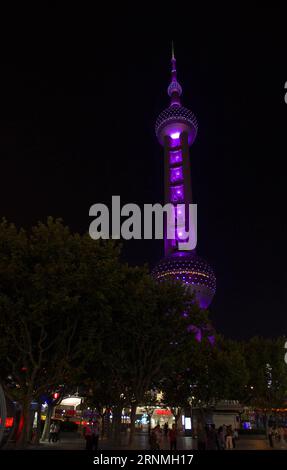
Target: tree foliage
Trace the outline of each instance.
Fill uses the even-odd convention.
[[[247,398],[250,405],[262,408],[274,408],[286,406],[287,398],[287,367],[284,361],[284,346],[287,338],[268,339],[259,337],[255,337],[244,343],[244,353],[248,367],[249,375],[248,388],[247,386],[248,393]]]
[[[112,244],[92,241],[88,236],[75,235],[58,220],[49,219],[46,224],[40,223],[29,231],[20,230],[3,220],[0,226],[0,321],[1,353],[2,357],[0,375],[7,394],[21,402],[26,417],[23,433],[23,441],[26,441],[29,430],[29,409],[31,401],[47,390],[60,383],[70,380],[77,366],[77,359],[82,353],[88,332],[86,327],[90,315],[103,317],[109,313],[109,300],[107,294],[112,287],[113,266],[118,266],[118,249]]]
[[[25,418],[21,441],[27,444],[30,429],[29,412],[31,401],[60,387],[64,390],[78,386],[98,409],[113,408],[114,423],[119,425],[122,407],[131,407],[133,424],[137,404],[144,404],[151,390],[163,391],[164,404],[174,407],[184,407],[191,403],[200,407],[211,406],[224,399],[236,399],[255,406],[281,406],[286,399],[287,381],[287,368],[283,358],[284,339],[272,340],[254,338],[246,342],[236,342],[217,336],[215,344],[211,344],[207,326],[209,322],[207,311],[200,310],[185,287],[176,283],[155,283],[145,267],[131,267],[121,261],[119,245],[111,241],[94,241],[87,235],[73,234],[61,221],[49,218],[46,223],[40,223],[27,232],[3,220],[0,225],[0,379],[7,395],[20,403]],[[204,333],[200,343],[195,339],[194,328],[202,329]]]

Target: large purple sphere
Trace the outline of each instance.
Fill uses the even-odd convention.
[[[169,135],[173,132],[179,131],[182,132],[184,131],[188,133],[188,139],[189,145],[192,145],[196,137],[198,126],[196,117],[193,112],[186,108],[182,106],[174,106],[172,105],[162,111],[158,117],[156,121],[155,128],[156,135],[160,143],[163,145],[164,141],[164,136]]]
[[[195,295],[195,298],[200,307],[204,309],[208,308],[214,296],[216,288],[216,279],[213,271],[209,264],[194,252],[180,251],[182,252],[176,252],[162,259],[155,267],[152,273],[153,277],[159,281],[170,280],[177,280],[188,286]]]

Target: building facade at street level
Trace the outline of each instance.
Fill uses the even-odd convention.
[[[165,235],[164,246],[165,256],[155,267],[153,271],[153,277],[160,281],[171,279],[179,280],[192,291],[199,306],[204,309],[210,305],[216,290],[216,278],[210,265],[203,259],[197,255],[196,250],[181,250],[179,246],[180,242],[184,241],[183,234],[194,228],[188,226],[188,207],[192,202],[191,174],[189,149],[192,145],[196,137],[198,128],[197,120],[193,112],[183,106],[181,102],[182,88],[177,79],[176,60],[172,50],[172,61],[171,81],[168,87],[168,94],[170,98],[170,105],[160,113],[156,121],[155,128],[157,139],[164,149],[164,196],[165,204],[170,203],[175,206],[175,239],[167,239],[167,220],[165,220]],[[182,204],[185,208],[185,214],[183,213]]]

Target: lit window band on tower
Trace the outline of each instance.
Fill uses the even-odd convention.
[[[185,204],[186,215],[185,219],[188,223],[188,208],[192,201],[190,160],[189,149],[196,137],[198,128],[197,120],[194,113],[181,105],[182,88],[177,79],[176,60],[172,46],[171,73],[171,81],[167,91],[170,98],[170,105],[158,116],[155,126],[155,132],[160,144],[164,147],[164,175],[165,203]],[[165,258],[161,260],[153,270],[153,275],[157,280],[174,279],[179,280],[188,286],[195,294],[195,298],[201,308],[206,308],[210,305],[216,289],[216,279],[212,269],[209,264],[197,255],[195,250],[187,251],[179,251],[178,242],[182,240],[180,228],[190,229],[179,222],[182,215],[177,208],[176,219],[176,234],[175,239],[167,239],[167,222],[165,226],[165,239],[164,243],[165,253]]]

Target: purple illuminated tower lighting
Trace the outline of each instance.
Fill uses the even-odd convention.
[[[164,175],[165,203],[184,204],[186,208],[192,203],[191,176],[189,148],[193,143],[196,137],[198,128],[197,120],[193,112],[182,106],[181,102],[182,88],[177,79],[176,60],[172,46],[171,73],[171,81],[168,87],[168,94],[170,98],[170,105],[158,116],[155,126],[155,132],[160,144],[164,147]],[[209,264],[196,254],[195,250],[187,251],[179,251],[178,242],[181,237],[180,230],[180,214],[178,213],[176,222],[177,230],[175,239],[169,239],[165,236],[164,246],[165,250],[165,256],[153,270],[153,276],[158,280],[172,279],[179,280],[185,284],[194,292],[196,301],[201,308],[208,308],[214,295],[216,287],[216,278]]]

